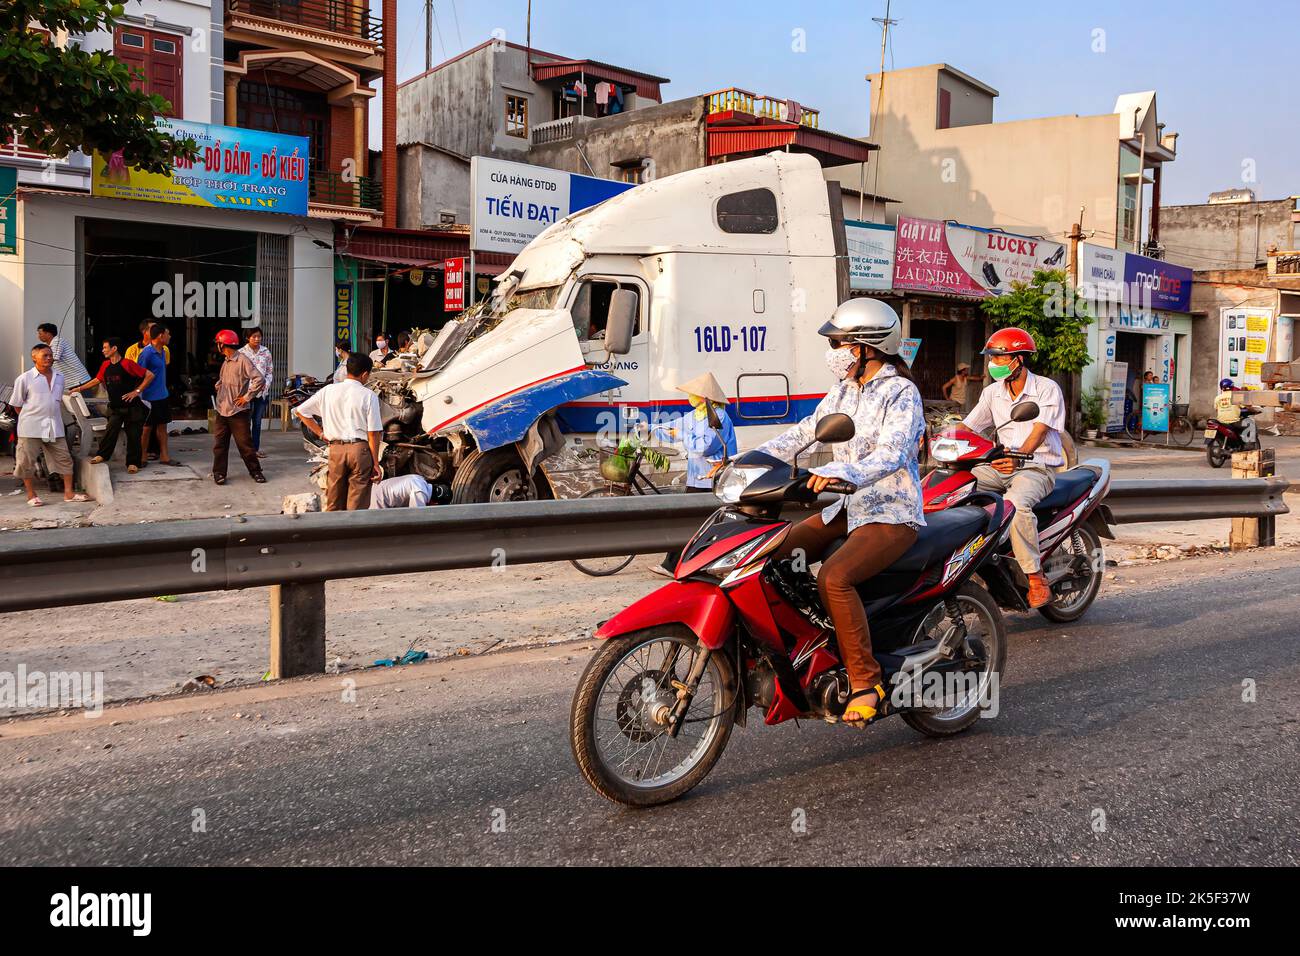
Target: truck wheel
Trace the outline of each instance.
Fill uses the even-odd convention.
[[[524,473],[524,466],[513,446],[505,446],[484,453],[474,452],[456,471],[452,485],[451,504],[476,503],[491,503],[532,500],[551,497],[549,486],[539,489],[537,482]]]

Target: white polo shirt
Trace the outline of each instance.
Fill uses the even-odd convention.
[[[350,378],[326,386],[294,408],[294,412],[302,418],[320,416],[325,439],[329,441],[366,440],[368,431],[382,431],[379,396],[356,380]]]
[[[372,488],[370,509],[417,507],[427,507],[433,490],[431,484],[420,475],[411,474],[384,480]]]
[[[51,442],[64,437],[65,432],[62,417],[62,395],[64,391],[64,377],[57,371],[52,369],[49,381],[37,368],[33,367],[17,377],[8,403],[21,410],[17,422],[17,434],[19,438],[38,438],[45,442]]]
[[[995,430],[999,440],[1008,450],[1018,450],[1028,438],[1035,424],[1044,423],[1050,430],[1032,457],[1035,463],[1054,468],[1065,464],[1060,434],[1065,428],[1064,402],[1061,390],[1053,380],[1026,371],[1026,384],[1020,395],[1012,400],[1009,383],[995,382],[983,390],[975,407],[964,419],[967,426],[976,431],[985,432]],[[1031,401],[1039,405],[1039,415],[1030,421],[1018,422],[1011,420],[1011,412],[1015,405]]]

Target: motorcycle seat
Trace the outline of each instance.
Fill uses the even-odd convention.
[[[1054,490],[1034,507],[1035,512],[1054,511],[1069,505],[1083,496],[1099,478],[1097,471],[1084,467],[1078,467],[1056,474]]]
[[[945,560],[955,551],[987,526],[989,519],[987,512],[980,506],[959,506],[926,516],[926,525],[919,530],[917,540],[900,558],[885,570],[889,572],[898,571],[921,571]],[[842,536],[831,543],[823,556],[824,562],[848,540]]]

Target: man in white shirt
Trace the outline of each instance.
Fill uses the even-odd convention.
[[[1029,583],[1028,604],[1038,608],[1052,601],[1051,590],[1042,572],[1038,543],[1039,530],[1033,508],[1051,493],[1055,484],[1055,470],[1065,463],[1060,434],[1065,430],[1064,402],[1059,386],[1050,379],[1032,374],[1025,365],[1028,356],[1037,352],[1033,338],[1019,328],[1006,328],[992,334],[982,354],[988,356],[988,372],[995,382],[983,391],[975,407],[965,419],[964,426],[973,431],[994,431],[1004,448],[1034,456],[1017,469],[1017,462],[1008,457],[972,469],[979,488],[1003,493],[1016,507],[1011,530],[1012,550]],[[1027,422],[1012,421],[1012,407],[1029,401],[1039,405],[1038,415]]]
[[[46,343],[32,348],[33,368],[16,378],[9,403],[18,411],[16,457],[14,475],[23,480],[29,506],[38,507],[44,504],[34,489],[33,482],[37,475],[37,459],[43,456],[48,473],[59,473],[63,479],[64,500],[68,502],[85,502],[91,500],[87,495],[74,493],[72,458],[64,438],[62,398],[65,388],[63,375],[54,370],[53,352]]]
[[[365,386],[373,364],[368,356],[359,353],[348,356],[346,379],[326,386],[294,408],[294,412],[308,429],[329,443],[329,458],[324,511],[365,510],[370,504],[372,483],[379,481],[379,447],[382,425],[378,396]],[[317,423],[314,416],[320,416],[321,422]]]
[[[50,346],[55,370],[62,375],[67,388],[75,388],[87,382],[92,378],[70,343],[58,334],[58,327],[51,323],[45,323],[38,326],[37,331],[38,340]]]
[[[422,507],[428,506],[432,495],[432,485],[416,473],[383,480],[376,485],[372,494],[370,508],[375,509]]]
[[[376,348],[370,352],[370,357],[375,367],[382,367],[391,359],[396,358],[396,353],[389,349],[389,343],[386,335],[380,334],[376,339]]]

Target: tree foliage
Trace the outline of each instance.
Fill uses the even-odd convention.
[[[1029,283],[1013,282],[1009,293],[984,299],[980,306],[997,328],[1012,326],[1022,328],[1032,335],[1039,350],[1031,363],[1035,371],[1050,375],[1067,375],[1079,372],[1090,363],[1085,330],[1093,320],[1086,302],[1069,283],[1066,273],[1060,270],[1037,270]]]
[[[177,140],[155,128],[155,117],[171,111],[165,99],[132,88],[132,67],[108,53],[85,51],[73,41],[61,47],[51,38],[66,34],[73,38],[105,30],[111,32],[124,6],[99,0],[0,0],[0,135],[9,140],[16,132],[23,145],[61,159],[73,150],[111,152],[121,149],[126,165],[157,173],[169,173],[175,157],[195,155],[193,140]]]

